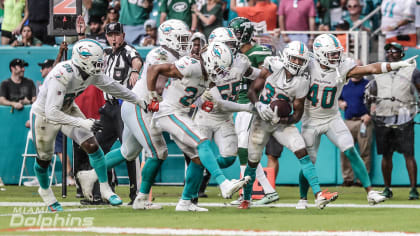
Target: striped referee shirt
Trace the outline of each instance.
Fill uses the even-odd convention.
[[[129,45],[125,42],[113,53],[112,48],[107,48],[104,50],[105,54],[104,59],[105,57],[105,63],[106,67],[105,68],[104,73],[115,80],[121,82],[119,83],[123,85],[130,89],[132,88],[128,84],[129,77],[132,70],[132,60],[135,58],[139,58],[143,62],[139,54],[133,46]],[[116,98],[104,92],[104,99],[108,101],[116,99]]]

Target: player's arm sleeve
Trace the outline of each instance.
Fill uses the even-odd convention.
[[[246,111],[251,112],[253,106],[249,104],[241,104],[234,102],[229,101],[227,100],[223,100],[216,86],[210,90],[210,91],[212,95],[219,107],[219,110],[223,112],[237,112]]]
[[[66,89],[64,85],[60,82],[56,80],[50,80],[48,85],[48,89],[45,107],[45,115],[48,120],[59,124],[75,126],[80,127],[80,121],[83,120],[82,118],[74,117],[67,114],[61,111],[64,99],[66,93]]]
[[[346,58],[341,64],[339,68],[340,74],[337,76],[344,76],[344,80],[342,81],[346,81],[350,78],[348,76],[349,71],[350,71],[357,66],[357,65],[354,59],[348,58]]]
[[[98,87],[98,88],[111,95],[120,99],[133,103],[138,103],[139,99],[132,91],[125,87],[115,80],[104,74],[102,75],[96,76],[94,79],[94,84],[92,84]]]

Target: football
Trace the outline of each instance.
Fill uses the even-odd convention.
[[[274,112],[274,109],[277,105],[277,115],[280,117],[287,117],[291,113],[292,109],[290,105],[287,101],[283,99],[278,99],[280,100],[276,100],[270,103],[270,107]]]

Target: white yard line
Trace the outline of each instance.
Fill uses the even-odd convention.
[[[326,207],[339,208],[389,208],[412,209],[420,209],[420,204],[381,204],[373,206],[366,204],[338,204],[332,203]],[[40,207],[45,206],[43,202],[0,202],[0,207]],[[296,207],[296,204],[290,203],[280,203],[278,204],[272,204],[257,206],[252,204],[252,207],[267,207],[288,208],[292,208]],[[204,207],[237,207],[229,204],[222,203],[200,203],[197,205]],[[84,206],[77,202],[61,202],[60,204],[64,207]],[[157,202],[155,203],[164,206],[176,206],[177,203],[163,203]],[[315,204],[308,204],[309,207],[315,207]],[[127,207],[127,204],[122,205]],[[107,205],[103,206],[107,208]],[[102,209],[101,207],[97,209]]]
[[[165,228],[141,228],[107,227],[58,227],[56,228],[23,228],[9,229],[5,232],[64,232],[85,233],[85,232],[101,234],[126,234],[159,235],[227,235],[234,236],[238,235],[251,236],[267,236],[271,235],[286,236],[385,236],[383,235],[392,236],[420,236],[420,234],[416,233],[394,232],[359,231],[308,231],[304,232],[288,231],[263,231],[243,230],[201,229],[187,229]]]

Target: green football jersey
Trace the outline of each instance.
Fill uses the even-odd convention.
[[[161,14],[163,12],[167,13],[167,19],[178,19],[183,21],[190,27],[191,27],[192,21],[192,15],[191,6],[197,3],[196,2],[195,0],[163,0],[161,3],[160,10]]]
[[[127,0],[122,0],[124,1],[120,1],[121,6],[119,22],[122,24],[127,25],[142,25],[148,18],[149,20],[149,11],[145,8],[141,7],[139,2],[142,2],[140,1],[135,1],[132,3],[134,1]]]
[[[244,54],[248,57],[251,62],[251,66],[258,68],[264,61],[265,58],[272,55],[272,51],[268,48],[267,47],[256,44],[253,47],[246,52]],[[250,102],[247,95],[248,89],[252,81],[247,80],[249,79],[243,78],[242,81],[241,85],[241,89],[239,93],[238,100],[237,102],[243,104],[248,103]]]

